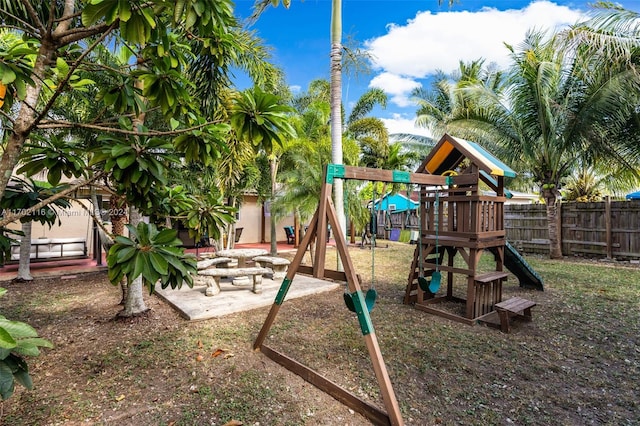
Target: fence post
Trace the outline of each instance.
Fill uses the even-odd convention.
[[[606,248],[606,253],[607,259],[612,259],[612,226],[611,207],[611,203],[610,196],[607,195],[605,198],[605,216]]]
[[[558,240],[559,247],[560,245],[562,255],[564,255],[563,250],[563,228],[562,223],[563,225],[562,216],[562,203],[561,199],[556,201],[557,207],[557,217],[556,215],[557,223],[557,227],[558,231],[557,236]]]

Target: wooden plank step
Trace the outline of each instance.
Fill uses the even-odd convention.
[[[509,317],[513,316],[519,318],[523,318],[529,322],[531,319],[531,308],[537,305],[532,301],[518,297],[514,297],[508,300],[495,304],[494,307],[495,311],[499,314],[502,332],[510,333],[510,324]]]
[[[508,273],[507,272],[499,271],[493,271],[495,272],[491,272],[476,276],[474,278],[475,281],[481,283],[487,283],[500,279],[504,279],[508,277]]]
[[[495,304],[494,307],[497,310],[501,310],[508,311],[514,313],[518,313],[530,308],[536,306],[535,302],[522,298],[518,297],[514,297],[508,300]]]

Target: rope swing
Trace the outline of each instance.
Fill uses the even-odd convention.
[[[437,191],[435,197],[434,213],[435,229],[435,246],[436,260],[435,258],[436,267],[435,271],[432,273],[431,280],[428,287],[429,291],[434,294],[439,290],[441,281],[441,274],[439,270],[439,236],[438,232],[439,228],[439,191]]]
[[[375,252],[377,228],[377,213],[375,207],[375,182],[373,183],[372,200],[370,218],[371,244],[372,261],[371,264],[371,286],[367,291],[364,298],[368,312],[371,312],[375,304],[377,297],[377,292],[375,288]],[[354,297],[358,297],[358,292],[349,293],[348,284],[347,282],[343,296],[345,304],[350,311],[356,312],[354,300]]]
[[[438,231],[439,225],[439,191],[436,191],[435,195],[434,210],[435,234],[435,251],[436,257],[435,261],[436,269],[432,272],[430,280],[423,276],[424,269],[423,264],[424,260],[422,250],[422,218],[420,221],[420,239],[419,254],[420,258],[419,265],[419,270],[418,283],[422,291],[428,291],[433,294],[437,293],[440,287],[441,281],[441,274],[439,270],[439,235]],[[420,191],[419,201],[420,199],[420,208],[423,209],[422,196],[422,191]]]

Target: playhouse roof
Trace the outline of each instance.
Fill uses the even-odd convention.
[[[454,170],[464,159],[468,159],[477,166],[481,170],[489,174],[494,176],[515,177],[517,173],[476,143],[446,134],[445,133],[429,154],[416,172],[440,175],[449,170]]]

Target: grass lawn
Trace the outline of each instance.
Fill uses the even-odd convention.
[[[387,248],[376,247],[373,268],[371,250],[352,247],[349,252],[367,287],[373,273],[379,297],[371,317],[406,425],[626,425],[639,424],[640,340],[640,268],[590,261],[554,261],[530,256],[525,258],[545,280],[545,292],[520,289],[512,275],[504,285],[504,298],[519,296],[536,301],[532,323],[516,322],[509,335],[485,326],[468,326],[427,314],[402,303],[414,246],[389,242]],[[119,289],[110,285],[105,274],[90,274],[71,279],[45,279],[26,284],[3,283],[9,291],[2,300],[2,314],[9,318],[28,322],[56,346],[28,360],[35,387],[31,392],[18,387],[13,397],[3,403],[1,425],[99,424],[110,425],[222,425],[226,424],[263,425],[367,425],[368,421],[251,348],[267,314],[268,307],[201,322],[188,322],[155,296],[146,296],[150,314],[127,321],[113,320],[119,309]],[[368,354],[355,316],[343,304],[342,290],[285,302],[265,343],[307,365],[373,404],[383,407]],[[335,251],[327,254],[328,267],[335,268]]]

